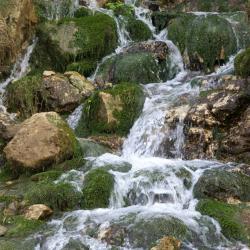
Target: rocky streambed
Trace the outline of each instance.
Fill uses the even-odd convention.
[[[247,1],[150,1],[136,2],[49,0],[0,1],[0,90],[1,94],[0,135],[0,249],[70,250],[81,249],[103,250],[108,249],[149,249],[153,250],[182,249],[248,249],[250,245],[250,164],[250,90],[249,79],[250,53],[249,5]]]

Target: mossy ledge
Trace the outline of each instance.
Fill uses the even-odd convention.
[[[217,201],[210,199],[204,199],[200,201],[197,206],[197,210],[202,213],[201,214],[210,216],[218,221],[222,229],[222,233],[229,239],[243,242],[250,245],[250,239],[249,237],[250,233],[250,229],[249,225],[245,225],[243,220],[242,215],[244,211],[244,206],[236,205],[231,205],[223,202]],[[248,209],[248,215],[249,213],[249,207]]]
[[[97,170],[92,170],[89,172],[87,174],[84,181],[84,186],[82,191],[83,195],[83,208],[87,209],[102,208],[108,207],[111,193],[113,191],[114,185],[114,177],[108,172],[102,169],[95,169]]]

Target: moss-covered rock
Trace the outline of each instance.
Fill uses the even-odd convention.
[[[144,95],[143,91],[139,85],[128,83],[125,83],[114,86],[112,89],[103,91],[96,92],[93,96],[86,101],[83,114],[78,127],[76,131],[78,135],[90,134],[103,133],[114,133],[124,135],[128,133],[133,124],[135,120],[139,115],[143,107],[144,99]]]
[[[114,51],[117,46],[118,39],[116,29],[116,25],[114,19],[107,15],[101,13],[98,13],[78,18],[70,18],[64,19],[59,22],[47,22],[40,25],[37,34],[39,38],[37,48],[34,52],[31,58],[31,65],[33,70],[44,70],[44,67],[51,70],[52,69],[60,72],[65,71],[67,65],[75,62],[88,61],[95,63],[106,55]]]
[[[152,38],[152,33],[148,26],[142,21],[134,18],[129,18],[127,23],[126,26],[128,32],[132,41],[136,42],[145,41]]]
[[[100,68],[98,72],[96,77],[97,81],[111,82],[115,83],[126,82],[131,82],[145,84],[155,82],[159,82],[167,80],[169,77],[167,64],[167,60],[159,61],[157,60],[152,53],[144,52],[138,52],[132,53],[120,54],[107,60]]]
[[[94,90],[94,86],[91,82],[87,81],[85,77],[76,72],[66,72],[64,75],[59,73],[45,71],[43,77],[39,74],[31,76],[27,76],[9,84],[7,88],[6,101],[8,111],[12,112],[19,113],[19,118],[27,118],[35,113],[46,111],[55,111],[61,113],[73,111],[82,101],[91,95]]]
[[[191,69],[198,70],[203,69],[208,72],[213,71],[216,66],[228,61],[229,57],[237,51],[237,41],[235,34],[229,21],[217,15],[194,16],[193,14],[186,14],[174,19],[170,21],[168,28],[169,39],[173,41],[180,49],[182,54],[184,54],[186,63]]]
[[[96,169],[89,172],[85,177],[84,182],[84,186],[82,191],[83,195],[83,208],[87,209],[102,208],[108,207],[109,203],[110,196],[114,186],[114,178],[111,174],[104,170],[100,169]]]
[[[235,59],[234,66],[235,64],[235,73],[240,76],[245,77],[246,77],[250,76],[250,48],[247,49],[239,54]]]
[[[25,198],[29,203],[30,204],[44,204],[51,208],[55,211],[63,211],[70,210],[78,208],[80,208],[81,203],[82,195],[80,192],[76,191],[74,187],[71,184],[67,183],[60,183],[56,184],[50,181],[43,181],[33,186],[33,188],[25,194]]]
[[[187,229],[185,225],[178,219],[170,217],[159,216],[159,217],[147,219],[143,219],[135,221],[134,225],[130,227],[129,232],[129,242],[135,247],[147,249],[153,247],[159,239],[165,236],[171,236],[176,238],[180,240],[184,239],[187,234]]]
[[[235,173],[224,170],[208,170],[204,172],[203,176],[199,179],[194,188],[194,196],[197,198],[215,198],[221,200],[226,200],[231,197],[245,201],[250,201],[250,196],[249,192],[250,186],[250,177],[246,175],[239,173]]]
[[[57,164],[62,162],[65,160],[75,158],[81,154],[78,142],[73,132],[57,113],[51,112],[46,113],[39,113],[34,115],[23,123],[20,129],[12,140],[7,145],[4,150],[5,155],[8,162],[13,171],[40,171],[53,164]]]
[[[97,62],[94,60],[82,60],[80,61],[71,63],[67,65],[67,71],[74,71],[78,72],[86,77],[92,76],[91,75],[95,70],[97,66]]]
[[[249,235],[250,237],[250,227],[249,220],[246,220],[247,217],[244,216],[250,216],[250,209],[246,207],[238,205],[232,205],[225,203],[213,200],[206,199],[200,201],[197,206],[197,210],[201,212],[203,215],[207,215],[214,218],[219,222],[222,229],[222,233],[228,238],[232,240],[242,241],[242,242],[250,244]]]

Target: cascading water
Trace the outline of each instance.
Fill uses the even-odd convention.
[[[37,241],[36,250],[52,250],[69,249],[67,245],[75,241],[80,249],[85,249],[85,246],[92,250],[100,250],[113,249],[111,245],[102,241],[104,235],[110,227],[115,226],[119,228],[126,228],[121,232],[125,234],[122,246],[115,248],[125,250],[142,249],[131,243],[131,236],[141,230],[150,236],[150,228],[138,228],[142,224],[159,219],[167,224],[174,220],[176,224],[182,223],[188,227],[188,236],[183,243],[183,249],[245,249],[241,244],[229,242],[221,233],[220,225],[214,219],[202,215],[195,209],[197,201],[193,196],[193,187],[205,170],[214,168],[231,167],[228,165],[211,161],[198,160],[188,161],[177,159],[182,157],[181,149],[184,140],[183,129],[183,119],[188,109],[188,104],[180,108],[177,117],[179,121],[175,129],[171,129],[166,121],[167,112],[173,109],[183,95],[190,99],[195,98],[199,93],[199,88],[192,88],[190,83],[192,79],[192,72],[185,71],[181,55],[177,48],[172,42],[167,40],[167,32],[163,31],[159,34],[154,34],[155,40],[165,41],[169,48],[173,68],[178,70],[176,77],[172,80],[162,83],[154,83],[144,86],[147,96],[142,113],[135,123],[123,145],[122,155],[105,154],[96,158],[88,158],[92,168],[100,168],[110,165],[116,166],[119,170],[110,170],[115,179],[115,184],[109,207],[105,209],[81,210],[65,213],[62,218],[51,220],[48,225],[49,229],[45,235],[36,235]],[[173,140],[173,147],[172,151],[173,159],[163,159],[164,153],[160,150],[163,141],[167,138]],[[222,74],[227,73],[232,69],[232,58],[227,65],[222,67],[214,74],[197,77],[203,79],[213,79]],[[74,128],[81,109],[80,106],[68,119],[69,124]],[[75,180],[74,184],[79,191],[84,184],[81,180],[83,172],[79,171],[74,176]],[[137,17],[149,24],[144,15],[148,10],[136,9]],[[63,175],[58,181],[67,181],[67,174]],[[129,168],[129,172],[119,171],[125,166]],[[120,38],[120,48],[126,45]],[[188,178],[181,176],[184,172]],[[152,31],[155,30],[149,25]]]
[[[37,41],[36,37],[34,40],[33,38],[32,44],[28,46],[25,53],[24,53],[23,57],[20,57],[14,65],[10,75],[6,80],[1,83],[0,84],[0,109],[2,109],[2,111],[6,112],[6,109],[4,105],[3,104],[3,98],[5,91],[5,89],[10,82],[18,80],[27,74],[29,67],[29,60],[32,53],[36,45]]]

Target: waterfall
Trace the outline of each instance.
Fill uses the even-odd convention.
[[[26,51],[23,56],[18,59],[13,67],[13,68],[10,75],[6,80],[1,83],[0,84],[0,107],[5,113],[6,111],[6,109],[3,104],[3,98],[5,91],[6,86],[13,81],[19,80],[21,78],[27,74],[29,69],[29,63],[30,57],[36,45],[37,41],[37,39],[35,38],[26,50]]]
[[[202,216],[195,208],[198,202],[193,196],[193,188],[204,172],[209,169],[223,168],[229,168],[230,164],[225,164],[214,161],[196,160],[188,161],[182,160],[182,148],[184,141],[183,129],[185,116],[189,108],[188,103],[199,95],[200,87],[192,88],[191,83],[193,79],[192,73],[184,69],[182,57],[177,47],[167,37],[167,29],[156,35],[148,10],[141,7],[135,7],[136,17],[148,25],[153,33],[155,41],[165,41],[168,46],[173,70],[177,68],[178,73],[174,79],[161,83],[153,83],[143,86],[147,96],[142,113],[132,127],[128,136],[124,143],[121,156],[108,153],[100,156],[87,159],[93,169],[98,168],[104,168],[108,165],[114,165],[119,168],[127,164],[131,169],[127,172],[121,172],[114,170],[110,170],[115,179],[115,184],[108,208],[102,208],[91,210],[78,210],[65,213],[61,218],[57,217],[48,223],[49,230],[47,230],[45,235],[35,235],[37,241],[36,250],[57,250],[66,249],[71,241],[79,243],[79,248],[97,250],[114,249],[102,240],[103,233],[113,225],[119,228],[127,227],[125,231],[130,230],[136,225],[155,218],[166,219],[172,218],[180,220],[189,229],[189,238],[183,242],[183,249],[244,249],[244,246],[236,242],[230,242],[222,235],[220,226],[217,221],[207,216]],[[130,42],[125,27],[121,25],[120,20],[113,16],[112,12],[103,9],[99,10],[113,17],[116,21],[119,38],[119,46],[115,53],[119,53]],[[213,74],[194,77],[200,79],[207,79],[212,86],[215,78],[233,70],[233,63],[234,57],[231,57],[228,63],[220,68]],[[79,106],[68,119],[70,126],[74,129],[83,107]],[[116,247],[121,250],[133,250],[144,249],[132,246],[129,237],[125,237],[122,247]],[[161,149],[165,140],[172,142],[172,147],[167,149],[172,154],[172,158],[165,158],[165,152]],[[171,126],[168,116],[174,110],[177,120],[175,128]],[[85,183],[80,179],[75,181],[75,185],[79,191]],[[184,95],[187,99],[186,104],[178,107],[180,100]],[[95,1],[90,1],[90,8],[97,9],[97,5]],[[115,54],[114,53],[104,58],[97,68],[104,62]],[[188,178],[184,181],[180,174],[184,172]],[[58,181],[67,179],[67,172]],[[81,177],[84,173],[79,170],[76,175]],[[97,72],[91,77],[94,81]],[[135,4],[127,0],[126,4]],[[204,15],[204,13],[197,13],[197,15]],[[144,227],[145,232],[149,229]]]

